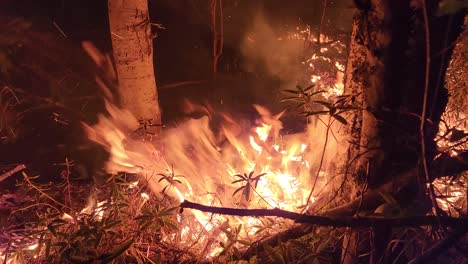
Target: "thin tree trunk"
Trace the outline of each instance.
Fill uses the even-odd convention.
[[[149,17],[147,0],[108,0],[108,10],[113,51],[119,83],[119,101],[122,107],[131,111],[144,127],[146,133],[154,133],[159,130],[157,127],[161,122],[161,116],[158,99],[153,62],[153,52],[151,28]]]

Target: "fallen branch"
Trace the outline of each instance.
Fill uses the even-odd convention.
[[[188,208],[199,210],[205,212],[228,215],[258,217],[271,216],[275,216],[293,220],[298,223],[304,223],[323,226],[340,227],[349,227],[356,228],[382,226],[402,227],[406,227],[439,225],[439,219],[434,216],[418,216],[391,218],[363,217],[346,217],[334,218],[330,217],[309,215],[292,212],[276,208],[274,209],[239,209],[233,208],[208,206],[191,202],[186,200],[180,204],[181,209]],[[444,225],[457,229],[468,229],[468,219],[448,217],[441,217],[440,220]]]
[[[334,217],[317,216],[300,214],[275,208],[276,209],[240,209],[221,207],[213,207],[195,203],[186,200],[180,204],[181,210],[188,208],[198,210],[205,212],[228,215],[259,217],[262,216],[275,216],[290,219],[300,223],[290,228],[275,235],[253,244],[242,254],[242,259],[249,259],[263,249],[263,245],[275,246],[278,241],[286,241],[299,238],[310,233],[310,224],[323,226],[342,227],[370,227],[384,225],[395,227],[400,227],[421,226],[428,225],[435,226],[440,224],[439,219],[435,216],[419,216],[399,218],[351,217],[342,217],[338,218]],[[449,217],[441,217],[440,221],[445,225],[458,229],[454,232],[466,233],[468,230],[468,219],[455,218]]]
[[[26,168],[27,167],[23,164],[19,164],[21,165],[18,165],[14,168],[11,170],[4,173],[0,175],[0,182],[1,182],[11,176],[17,172],[18,172]]]
[[[393,193],[396,186],[403,187],[415,183],[413,182],[417,177],[418,170],[415,168],[397,176],[393,180],[365,193],[363,197],[359,197],[352,201],[344,205],[331,209],[321,214],[332,218],[343,217],[352,217],[358,210],[363,211],[372,211],[381,204],[385,202],[380,193]],[[284,242],[292,239],[296,239],[304,236],[310,233],[313,229],[307,228],[307,224],[297,224],[289,229],[271,236],[256,243],[243,253],[243,259],[248,259],[257,253],[263,245],[275,246],[279,240]],[[447,175],[451,175],[459,173],[466,170],[466,152],[464,152],[455,157],[451,157],[447,155],[442,155],[432,163],[440,166],[432,166],[432,175],[437,178]]]
[[[363,197],[359,197],[352,201],[344,205],[333,208],[321,214],[335,220],[339,217],[348,219],[354,215],[358,210],[363,211],[372,211],[380,205],[385,202],[380,193],[394,193],[395,187],[402,187],[413,184],[419,172],[417,168],[413,168],[397,176],[393,180],[365,193]],[[242,259],[248,259],[257,253],[263,245],[275,246],[279,240],[286,241],[299,238],[309,234],[312,229],[308,228],[308,224],[297,224],[289,229],[276,234],[262,240],[252,245],[248,250],[243,253]],[[444,154],[432,162],[435,164],[444,165],[448,164],[451,166],[443,166],[444,170],[436,166],[432,168],[434,178],[438,178],[447,175],[456,174],[466,170],[466,151],[455,157],[451,157]],[[431,221],[436,221],[436,217],[432,217]],[[438,221],[432,223],[438,225]],[[364,220],[360,220],[362,225]],[[363,219],[361,218],[353,218],[356,219]],[[415,223],[413,225],[419,225]],[[429,219],[424,220],[428,221]]]

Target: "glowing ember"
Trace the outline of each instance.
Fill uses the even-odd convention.
[[[70,215],[66,213],[63,213],[62,217],[61,218],[61,219],[73,222],[74,220],[74,218]]]
[[[34,244],[29,246],[28,245],[27,250],[34,250],[38,248],[39,244]]]
[[[148,200],[150,198],[148,194],[146,193],[142,193],[140,194],[141,196],[144,200]]]

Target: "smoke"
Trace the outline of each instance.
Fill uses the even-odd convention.
[[[305,43],[304,39],[300,38],[295,39],[291,37],[291,32],[287,32],[288,29],[283,26],[275,25],[271,22],[267,21],[266,17],[262,13],[258,13],[255,17],[251,27],[245,35],[241,44],[240,50],[245,59],[243,67],[246,72],[251,72],[263,74],[281,81],[285,85],[293,84],[303,77],[305,72],[301,62],[303,58]]]

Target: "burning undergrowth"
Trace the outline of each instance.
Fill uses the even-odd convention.
[[[249,209],[283,209],[295,212],[315,212],[335,197],[340,185],[333,163],[339,144],[334,134],[346,123],[346,112],[356,110],[342,94],[342,65],[326,58],[326,50],[320,50],[303,63],[310,69],[306,74],[313,86],[285,90],[285,100],[297,106],[309,122],[306,131],[296,134],[283,134],[281,119],[283,113],[272,113],[262,106],[253,105],[258,117],[253,121],[238,120],[227,113],[220,113],[206,106],[187,104],[187,110],[202,109],[204,113],[202,117],[187,120],[174,127],[164,129],[160,135],[152,140],[141,140],[138,134],[140,123],[128,110],[118,108],[109,99],[106,104],[107,114],[100,115],[95,126],[84,125],[88,138],[104,147],[110,153],[105,177],[97,178],[95,184],[75,186],[71,183],[70,162],[65,160],[61,184],[38,185],[34,178],[24,173],[23,197],[9,199],[10,219],[23,225],[4,225],[0,240],[4,263],[51,262],[66,261],[80,263],[98,262],[181,263],[236,260],[243,257],[248,248],[263,239],[292,226],[292,221],[274,217],[236,217],[191,210],[179,211],[179,206],[184,200],[210,206]],[[291,242],[294,246],[278,241],[276,249],[264,244],[264,250],[271,261],[293,262],[298,259],[315,263],[323,252],[335,247],[340,240],[341,231],[315,227],[311,235]],[[453,192],[453,188],[444,190],[448,202],[459,203],[466,187],[462,186]],[[322,41],[331,49],[340,44],[324,36]],[[86,201],[77,202],[75,196],[88,197]],[[447,203],[442,209],[448,210],[451,205]],[[326,74],[331,67],[334,74]],[[31,210],[36,210],[36,215],[31,215]],[[321,65],[327,69],[320,72]]]
[[[104,147],[110,154],[105,170],[108,174],[92,185],[74,186],[70,168],[73,164],[67,161],[60,184],[38,185],[33,177],[23,173],[25,202],[11,207],[11,222],[29,222],[27,228],[11,226],[1,231],[18,233],[12,236],[6,234],[2,242],[2,258],[8,263],[45,260],[52,262],[65,260],[74,262],[111,261],[173,261],[188,262],[201,252],[201,259],[236,258],[253,243],[291,226],[292,222],[280,218],[232,217],[188,210],[180,213],[177,209],[182,201],[187,200],[207,205],[237,208],[277,208],[298,212],[308,210],[319,199],[328,195],[333,188],[329,175],[334,175],[333,158],[337,143],[333,138],[332,122],[339,115],[314,119],[303,133],[287,135],[282,133],[281,113],[273,113],[258,104],[253,106],[257,114],[257,120],[239,120],[226,113],[220,113],[205,106],[187,104],[187,109],[206,109],[204,116],[186,121],[172,128],[165,129],[155,141],[142,141],[135,132],[139,127],[139,122],[127,110],[118,108],[109,97],[106,105],[107,114],[101,115],[94,126],[84,125],[88,138]],[[322,94],[318,99],[322,100],[331,97],[321,90],[323,84],[318,76],[313,82],[318,86],[287,91],[290,101],[294,97],[302,112],[325,108],[330,104],[311,107],[312,95]],[[37,208],[37,215],[29,215],[27,209]],[[88,201],[78,201],[76,196],[88,197]],[[323,139],[329,136],[330,140],[324,144]],[[87,50],[92,55],[104,56]],[[161,254],[169,249],[170,254]],[[314,56],[313,60],[324,56]],[[325,244],[318,247],[324,249]]]
[[[221,114],[222,120],[218,133],[214,133],[210,126],[211,115],[189,120],[182,124],[164,131],[156,144],[131,138],[132,132],[139,126],[137,120],[128,112],[107,103],[108,117],[100,116],[98,124],[87,128],[90,139],[99,143],[106,147],[111,154],[106,170],[112,173],[123,172],[139,175],[142,182],[148,183],[152,191],[150,195],[171,198],[175,206],[186,199],[206,205],[239,208],[277,208],[300,212],[314,202],[319,193],[323,192],[327,182],[328,159],[318,167],[318,162],[323,154],[332,157],[335,143],[330,143],[325,154],[321,152],[323,133],[329,133],[324,124],[314,126],[313,132],[293,135],[281,135],[280,114],[273,115],[266,109],[260,106],[254,106],[260,117],[253,128],[243,128],[227,114]],[[206,255],[213,257],[226,252],[226,243],[239,250],[258,238],[258,232],[263,229],[264,220],[252,217],[246,218],[229,217],[193,211],[177,215],[177,223],[181,232],[163,237],[164,241],[176,242],[185,246],[195,246]],[[281,230],[287,223],[283,221],[274,221],[275,230]],[[234,233],[237,241],[229,241]]]
[[[60,184],[38,185],[33,178],[24,173],[24,201],[12,207],[12,215],[17,221],[30,223],[27,228],[11,226],[3,231],[17,234],[5,236],[2,242],[4,250],[2,256],[7,263],[45,260],[54,262],[64,260],[75,262],[110,261],[171,261],[189,262],[201,253],[202,259],[237,258],[251,245],[257,241],[291,226],[292,222],[280,218],[232,217],[189,210],[178,212],[179,205],[184,199],[207,205],[237,208],[277,208],[300,212],[310,207],[319,196],[327,193],[328,171],[332,166],[328,163],[336,145],[331,141],[323,158],[321,149],[323,133],[330,133],[322,122],[311,127],[312,131],[291,135],[281,135],[281,113],[274,115],[261,106],[254,106],[259,116],[255,126],[248,128],[242,126],[227,114],[218,114],[222,120],[218,129],[213,130],[210,124],[214,113],[195,119],[190,119],[176,127],[166,129],[156,141],[143,141],[134,135],[139,123],[129,112],[107,102],[108,115],[101,115],[97,124],[90,126],[84,125],[90,139],[104,146],[111,153],[105,169],[109,174],[92,185],[78,187],[71,185],[70,162],[64,163],[63,180]],[[75,196],[88,196],[87,202],[78,202]],[[28,208],[37,208],[37,214],[33,216],[29,214]],[[319,164],[321,157],[326,161]]]

